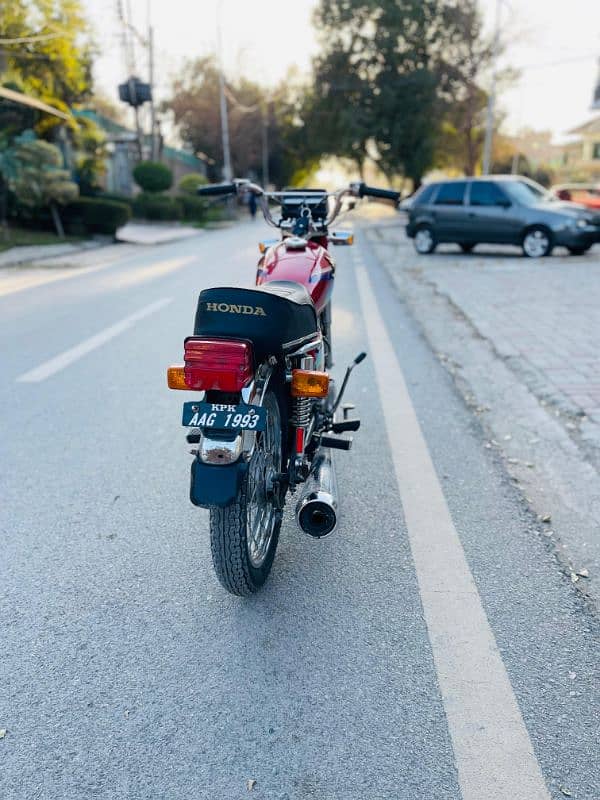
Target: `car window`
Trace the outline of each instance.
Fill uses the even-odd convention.
[[[466,182],[453,182],[441,184],[435,201],[435,205],[462,205],[466,186]]]
[[[522,205],[533,205],[538,203],[543,200],[548,199],[548,195],[543,188],[532,182],[515,180],[516,181],[504,181],[503,186],[512,199]]]
[[[414,200],[414,205],[424,205],[430,203],[434,192],[438,184],[428,184],[421,189],[416,196]]]
[[[470,205],[477,206],[495,206],[506,202],[507,198],[503,191],[494,183],[490,181],[476,181],[471,184],[470,193]]]

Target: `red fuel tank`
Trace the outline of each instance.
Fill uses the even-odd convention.
[[[260,285],[274,280],[293,281],[304,285],[311,296],[318,313],[322,312],[330,299],[333,288],[333,281],[335,268],[333,259],[327,250],[317,242],[309,240],[305,246],[292,246],[284,240],[276,246],[269,248],[258,264],[256,284]]]

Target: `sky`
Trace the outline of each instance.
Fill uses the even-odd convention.
[[[566,131],[587,120],[600,57],[600,0],[501,0],[501,28],[508,47],[500,63],[521,69],[521,76],[513,87],[502,92],[498,105],[506,115],[505,127],[508,133],[524,127],[553,131],[557,141],[564,139]],[[124,6],[130,4],[135,25],[142,33],[147,25],[149,8],[155,32],[158,97],[165,97],[170,82],[184,59],[215,52],[218,10],[220,5],[224,64],[227,74],[239,73],[266,85],[276,84],[293,64],[306,72],[319,45],[310,19],[317,0],[196,0],[122,0]],[[96,81],[108,95],[115,97],[117,84],[127,76],[120,42],[116,0],[84,0],[101,52],[96,64]],[[494,28],[496,0],[479,0],[488,31]],[[144,74],[147,69],[147,60],[142,48],[138,48],[138,71]]]

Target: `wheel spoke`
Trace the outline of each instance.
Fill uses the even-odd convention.
[[[281,434],[278,415],[269,412],[266,430],[257,438],[256,449],[251,461],[249,478],[250,486],[250,501],[248,505],[247,532],[247,544],[249,559],[256,569],[261,566],[268,554],[276,523],[276,510],[273,499],[268,497],[267,486],[274,473],[279,471],[281,456],[280,450]]]

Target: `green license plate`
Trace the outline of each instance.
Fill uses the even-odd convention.
[[[187,402],[183,404],[182,426],[198,428],[205,430],[264,431],[266,427],[267,417],[267,411],[263,407],[242,404],[238,405],[214,404],[203,402]]]

